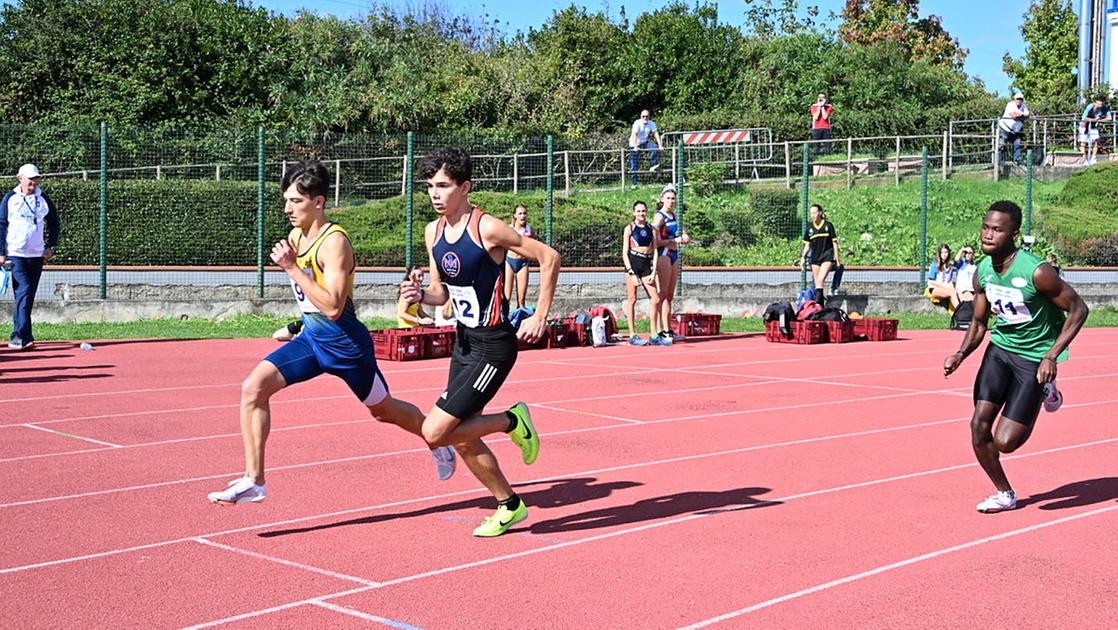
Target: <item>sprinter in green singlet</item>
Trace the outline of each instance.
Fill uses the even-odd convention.
[[[998,201],[991,205],[984,217],[981,232],[981,248],[986,255],[979,263],[974,278],[974,320],[964,337],[959,351],[947,357],[943,366],[946,378],[983,342],[991,309],[997,317],[974,387],[974,411],[971,422],[972,446],[980,464],[998,491],[976,506],[979,512],[990,513],[1014,509],[1018,501],[1000,462],[1000,454],[1013,452],[1026,443],[1043,403],[1048,411],[1057,410],[1063,398],[1055,387],[1057,363],[1066,359],[1068,347],[1087,319],[1089,309],[1075,290],[1062,280],[1055,270],[1040,258],[1016,246],[1022,216],[1020,207],[1010,201]]]

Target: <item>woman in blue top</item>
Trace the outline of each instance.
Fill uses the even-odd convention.
[[[659,254],[656,267],[656,273],[660,291],[660,307],[659,336],[670,340],[673,336],[670,327],[670,319],[679,270],[679,245],[690,243],[690,238],[680,227],[675,213],[676,199],[676,190],[674,184],[667,184],[663,189],[657,204],[657,211],[651,223],[658,230]]]
[[[937,250],[937,259],[929,266],[925,295],[933,302],[939,304],[946,300],[953,310],[959,303],[959,297],[955,287],[956,276],[958,269],[952,255],[952,249],[946,244],[940,244]]]
[[[528,259],[510,249],[506,254],[505,267],[505,286],[504,290],[506,302],[511,304],[511,299],[514,281],[516,286],[517,300],[517,308],[524,307],[526,302],[529,279]],[[534,238],[534,231],[527,222],[527,207],[521,204],[515,208],[510,221],[511,227],[524,238]]]

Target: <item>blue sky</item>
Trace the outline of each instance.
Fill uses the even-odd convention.
[[[1009,79],[1002,71],[1002,56],[1006,51],[1016,57],[1023,55],[1024,44],[1019,32],[1022,17],[1029,4],[1028,0],[921,0],[920,5],[921,16],[940,15],[947,31],[958,38],[962,46],[970,50],[964,70],[984,81],[988,89],[1005,94],[1009,92]],[[666,0],[595,1],[575,0],[482,0],[474,3],[463,0],[433,0],[454,13],[470,12],[487,14],[499,20],[501,31],[513,33],[542,25],[555,11],[574,4],[583,6],[594,12],[604,11],[617,18],[623,5],[630,18],[666,5]],[[355,0],[251,0],[253,4],[281,13],[290,14],[303,7],[314,6],[316,12],[333,14],[343,18],[357,18],[366,14],[371,3]],[[717,0],[720,20],[740,26],[744,19],[744,3],[740,0]],[[817,5],[824,16],[830,11],[838,13],[844,4],[842,0],[801,0],[800,5]],[[403,8],[421,6],[424,0],[390,0],[387,4]]]

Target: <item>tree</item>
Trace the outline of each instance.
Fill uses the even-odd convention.
[[[941,19],[933,14],[923,19],[919,17],[919,0],[847,0],[841,15],[843,21],[839,29],[840,40],[849,44],[872,44],[895,41],[910,59],[961,69],[968,51],[960,46],[957,38],[951,36],[942,26]]]
[[[1025,57],[1014,59],[1007,52],[1003,57],[1003,69],[1011,79],[1011,86],[1023,92],[1031,106],[1038,111],[1057,112],[1067,111],[1077,103],[1076,76],[1078,37],[1077,30],[1078,20],[1073,10],[1071,0],[1032,0],[1024,16],[1020,31],[1026,43]]]

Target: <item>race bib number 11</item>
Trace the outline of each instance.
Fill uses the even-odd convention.
[[[1024,297],[1020,289],[989,284],[985,288],[987,297],[994,312],[1000,319],[1008,324],[1021,324],[1032,320],[1032,315],[1025,303]]]

